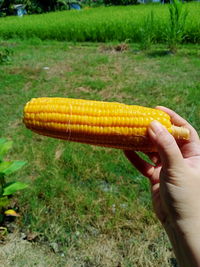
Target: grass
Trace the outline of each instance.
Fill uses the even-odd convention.
[[[32,267],[37,266],[45,266],[50,267],[57,266],[61,267],[60,261],[60,257],[51,253],[51,250],[45,246],[37,246],[34,244],[23,239],[20,235],[15,233],[16,234],[11,234],[9,235],[9,239],[4,246],[1,246],[0,256],[0,262],[1,266],[7,267],[16,266],[24,267],[28,266]]]
[[[13,17],[0,18],[0,37],[4,39],[17,38],[25,39],[34,37],[43,40],[51,39],[52,40],[60,40],[80,42],[90,41],[91,42],[121,41],[130,40],[130,42],[139,42],[143,41],[144,33],[148,27],[147,27],[146,23],[150,14],[153,13],[154,19],[151,31],[152,33],[154,42],[166,42],[167,36],[166,36],[170,23],[168,5],[155,4],[151,5],[126,6],[120,7],[103,7],[87,9],[84,9],[79,12],[73,11],[54,12],[46,14],[24,16],[23,18]],[[183,35],[186,42],[199,43],[200,39],[200,24],[198,15],[200,8],[200,3],[189,3],[184,5],[184,10],[185,8],[189,11]]]
[[[0,135],[14,141],[14,147],[8,158],[28,161],[29,164],[16,174],[15,179],[29,184],[29,189],[18,196],[15,203],[19,208],[21,216],[18,220],[18,227],[28,233],[37,233],[39,241],[58,246],[58,253],[62,254],[67,266],[118,266],[168,266],[173,257],[169,244],[152,211],[148,183],[125,159],[122,152],[117,150],[94,147],[47,138],[34,134],[26,129],[22,123],[22,113],[24,104],[33,97],[46,96],[57,96],[116,101],[147,106],[163,105],[172,108],[192,123],[195,128],[200,132],[199,81],[199,47],[195,45],[185,45],[173,56],[166,53],[162,46],[154,46],[151,51],[141,52],[136,44],[132,44],[126,52],[122,53],[116,52],[101,45],[85,43],[79,44],[52,41],[38,42],[34,39],[24,41],[14,40],[1,42],[0,45],[12,50],[12,60],[7,64],[0,65],[0,95],[2,102],[0,109],[1,118]]]

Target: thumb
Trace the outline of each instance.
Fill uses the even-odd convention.
[[[164,168],[177,168],[177,167],[182,165],[183,161],[183,158],[180,150],[174,138],[167,130],[163,125],[156,121],[152,121],[148,129],[149,136],[152,142],[154,143],[158,150],[158,152],[160,156],[162,164]]]

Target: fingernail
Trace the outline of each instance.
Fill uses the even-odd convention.
[[[149,125],[150,129],[154,132],[153,133],[157,135],[159,133],[163,130],[163,126],[157,121],[153,121],[150,123],[150,127]]]

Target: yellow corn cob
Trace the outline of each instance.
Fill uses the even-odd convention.
[[[52,98],[44,97],[33,99],[25,105],[24,112],[24,122],[27,127],[35,132],[43,135],[66,140],[108,147],[123,149],[131,149],[137,151],[142,151],[146,152],[151,151],[155,151],[155,148],[149,140],[147,134],[147,126],[154,120],[156,120],[163,124],[172,135],[177,139],[189,139],[189,131],[185,128],[173,126],[170,120],[170,116],[164,112],[160,110],[138,106],[121,104],[122,103],[94,101],[78,99],[62,98]]]

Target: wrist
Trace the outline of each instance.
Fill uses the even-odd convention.
[[[195,237],[200,239],[200,218],[194,218],[192,219],[176,220],[172,221],[166,220],[163,224],[164,227],[166,232],[168,233],[175,232],[181,236],[183,236],[186,238]]]
[[[179,265],[183,267],[199,267],[200,265],[200,220],[193,222],[185,220],[186,221],[178,221],[174,223],[171,223],[167,222],[163,225],[168,236],[170,240]]]

